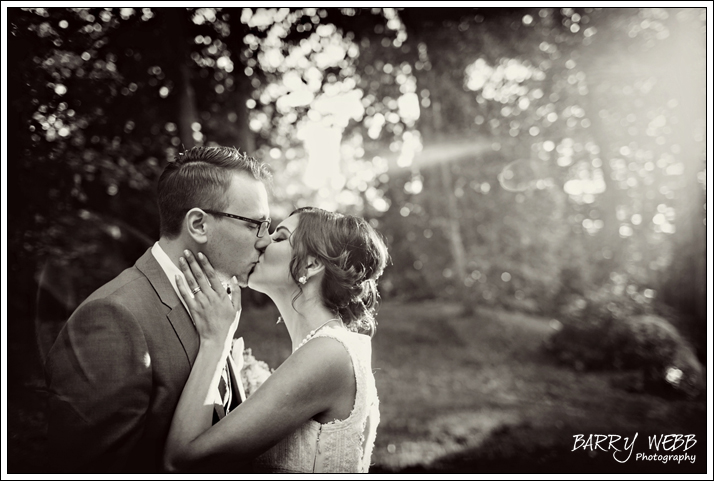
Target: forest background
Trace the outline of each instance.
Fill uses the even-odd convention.
[[[644,416],[637,428],[656,432],[663,417],[672,420],[672,429],[706,425],[707,343],[711,333],[707,318],[706,103],[707,20],[705,8],[80,8],[10,8],[4,9],[6,36],[7,302],[8,413],[19,416],[9,431],[8,463],[19,473],[38,468],[29,461],[42,453],[44,387],[40,367],[49,346],[72,310],[92,291],[130,265],[159,237],[154,185],[164,165],[185,148],[200,145],[233,145],[270,164],[275,178],[270,210],[275,225],[298,206],[311,205],[365,216],[386,238],[393,261],[380,282],[383,305],[374,356],[385,365],[379,393],[389,393],[376,453],[376,470],[473,471],[484,465],[495,471],[553,469],[565,459],[579,469],[600,469],[569,452],[574,431],[586,414],[558,427],[558,435],[524,435],[544,450],[527,454],[512,444],[530,426],[521,415],[534,401],[578,394],[575,405],[594,395],[614,411],[624,403],[642,403],[658,415]],[[276,367],[285,357],[285,337],[256,326],[273,309],[266,297],[246,291],[246,336],[255,335],[254,353]],[[522,403],[503,410],[503,399],[484,412],[488,389],[507,399],[523,388]],[[424,385],[423,399],[398,386],[399,379]],[[558,409],[531,413],[554,422]],[[414,405],[415,425],[406,418],[404,405]]]

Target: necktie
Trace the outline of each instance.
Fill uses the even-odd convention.
[[[232,393],[230,378],[228,371],[228,360],[226,360],[223,367],[219,384],[219,391],[223,412],[220,417],[224,417],[229,413],[231,401]],[[231,287],[227,283],[223,283],[223,287],[227,290],[228,296],[232,299]]]
[[[221,419],[229,413],[231,406],[232,396],[233,398],[230,377],[228,371],[227,363],[224,364],[218,386],[218,398],[215,404],[216,411],[219,419]]]
[[[220,401],[216,402],[214,416],[214,423],[223,418],[240,403],[240,393],[235,393],[230,371],[230,363],[228,358],[224,363],[218,387],[218,391]],[[238,349],[242,355],[243,347],[243,341],[240,337]],[[240,382],[240,372],[234,372],[233,375],[236,376],[236,382]],[[231,291],[227,284],[224,284],[230,298],[232,298]],[[240,370],[240,366],[236,365],[235,369]],[[235,387],[241,392],[240,386]],[[234,339],[234,344],[237,342]]]

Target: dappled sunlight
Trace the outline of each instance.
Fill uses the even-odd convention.
[[[278,122],[277,136],[272,137],[273,146],[283,151],[292,148],[297,154],[287,162],[302,162],[302,175],[286,182],[302,181],[310,188],[309,199],[304,188],[286,188],[300,196],[289,196],[298,204],[311,203],[336,209],[353,207],[364,208],[363,200],[354,194],[356,188],[365,193],[370,206],[380,213],[387,210],[389,202],[375,188],[382,172],[376,158],[394,155],[398,168],[409,168],[422,149],[421,137],[416,127],[423,105],[428,106],[428,96],[420,101],[414,67],[407,62],[393,64],[386,62],[366,66],[366,73],[381,72],[400,88],[397,96],[375,97],[374,92],[381,84],[371,80],[366,91],[362,86],[365,82],[355,70],[362,46],[333,25],[321,23],[319,10],[305,9],[302,13],[313,16],[309,34],[297,44],[287,46],[280,41],[296,23],[299,13],[273,9],[258,9],[254,12],[242,14],[242,22],[267,32],[263,40],[249,34],[245,39],[257,53],[257,65],[264,71],[273,73],[272,81],[261,85],[253,96],[263,105],[274,106],[281,116],[273,120],[259,104],[254,106],[251,115],[251,129],[256,132],[264,132],[271,128],[271,122]],[[408,37],[395,9],[383,9],[387,29],[396,32],[395,47]],[[367,139],[379,141],[390,137],[389,145],[370,161],[362,161]],[[374,172],[367,185],[346,183],[340,179],[351,178],[356,165]],[[365,125],[365,136],[343,138],[348,128],[354,129],[355,122]],[[349,155],[345,156],[343,146],[346,141],[351,146]],[[298,24],[298,31],[309,28],[309,24]]]
[[[545,74],[539,69],[531,66],[516,59],[501,59],[500,63],[495,68],[490,66],[484,59],[480,58],[465,68],[466,86],[470,91],[482,91],[483,100],[494,100],[505,104],[516,103],[521,111],[529,107],[531,99],[540,98],[541,94],[536,91],[530,92],[527,86],[521,84],[529,79],[540,80],[545,80]],[[509,108],[505,112],[516,115],[518,113]]]
[[[327,185],[328,180],[332,184],[329,186],[339,191],[346,181],[339,170],[341,132],[336,128],[314,123],[305,127],[300,131],[298,139],[304,140],[308,162],[303,179],[305,184],[317,190]]]
[[[33,332],[42,358],[71,310],[93,290],[131,264],[160,235],[155,186],[163,167],[192,146],[234,146],[268,165],[273,175],[269,212],[275,226],[296,208],[309,205],[365,217],[388,243],[391,261],[378,285],[383,303],[374,340],[374,366],[383,412],[374,456],[379,469],[437,469],[527,459],[532,472],[564,461],[570,436],[576,429],[679,430],[701,424],[701,399],[661,400],[646,390],[639,372],[624,372],[608,350],[614,329],[642,316],[651,316],[685,348],[644,366],[672,387],[686,384],[690,367],[707,358],[706,316],[707,193],[706,8],[382,8],[378,7],[272,8],[215,7],[177,8],[8,8],[8,152],[8,183],[13,223],[8,223],[9,272],[13,272],[8,321],[14,333]],[[276,368],[290,352],[285,332],[274,328],[277,313],[265,296],[245,290],[243,332],[256,355]],[[589,357],[611,363],[600,372],[588,371]],[[556,335],[563,336],[561,351],[543,349]]]
[[[593,203],[597,194],[602,194],[606,189],[606,185],[603,179],[603,175],[601,170],[597,170],[593,171],[587,167],[578,171],[578,177],[573,179],[566,181],[563,187],[564,191],[576,200],[582,203]]]

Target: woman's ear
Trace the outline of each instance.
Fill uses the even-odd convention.
[[[185,217],[186,224],[188,233],[194,241],[200,244],[206,244],[208,237],[208,224],[207,226],[208,215],[202,210],[198,208],[193,208],[188,211]]]
[[[308,279],[325,271],[325,267],[321,260],[318,259],[313,256],[307,256],[307,260],[305,270],[305,274]]]

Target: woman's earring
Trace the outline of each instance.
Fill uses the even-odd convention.
[[[307,281],[307,280],[306,276],[301,276],[298,280],[298,281],[301,285],[305,285]]]
[[[277,320],[276,325],[278,325],[282,322],[282,318],[280,315]]]

